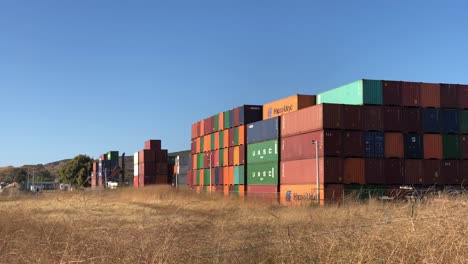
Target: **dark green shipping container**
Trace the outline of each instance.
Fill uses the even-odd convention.
[[[270,163],[249,164],[247,167],[247,185],[278,185],[279,181],[279,177],[278,164],[279,163],[275,162]]]
[[[225,166],[224,161],[224,149],[220,149],[219,154],[219,165],[220,167]]]
[[[210,184],[210,169],[205,169],[204,172],[204,184],[205,186],[209,186]],[[214,183],[215,182],[212,182],[212,186]]]
[[[200,185],[200,170],[196,170],[196,185]]]
[[[234,130],[234,146],[238,146],[239,144],[239,127],[235,127]]]
[[[224,114],[224,129],[229,128],[230,126],[230,111],[225,111]]]
[[[446,135],[442,135],[443,153],[443,158],[446,159],[460,159],[461,157],[461,152],[460,139],[459,135],[445,134]]]
[[[459,113],[459,117],[460,133],[464,134],[468,134],[468,110],[460,110]]]
[[[217,131],[219,131],[219,115],[215,115],[214,118],[214,129],[215,133]]]
[[[224,133],[222,130],[219,134],[219,147],[220,149],[224,147]]]
[[[205,150],[204,149],[204,136],[203,136],[201,137],[200,138],[200,151],[202,154]]]
[[[247,164],[252,164],[257,163],[278,161],[279,157],[278,148],[278,139],[257,143],[247,145]]]

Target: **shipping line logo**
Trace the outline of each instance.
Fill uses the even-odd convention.
[[[275,170],[273,167],[271,170],[267,171],[262,171],[252,172],[252,178],[257,178],[261,181],[263,181],[267,178],[271,178],[274,179],[275,177]]]
[[[265,157],[268,155],[273,155],[277,156],[278,154],[277,147],[277,143],[275,143],[274,148],[268,147],[270,148],[265,148],[251,151],[252,157],[256,157],[257,156],[261,159],[267,158]]]
[[[311,193],[304,193],[302,194],[294,193],[290,190],[289,189],[286,193],[286,197],[285,198],[287,202],[298,201],[315,201],[317,200],[317,196],[315,194]]]
[[[270,117],[272,117],[272,115],[278,116],[279,115],[283,115],[281,114],[287,113],[291,111],[293,111],[293,105],[285,105],[285,106],[278,108],[276,108],[272,109],[271,106],[268,110],[267,116]]]

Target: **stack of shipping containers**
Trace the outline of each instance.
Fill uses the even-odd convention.
[[[93,187],[104,186],[106,180],[110,180],[111,173],[119,167],[119,151],[110,151],[107,153],[101,155],[98,161],[93,161],[93,171],[91,177],[91,186]]]
[[[245,184],[245,131],[245,125],[262,119],[262,107],[255,105],[244,105],[233,109],[222,112],[216,115],[196,123],[192,125],[192,142],[191,146],[192,162],[192,167],[188,174],[189,175],[188,184],[200,191],[215,191],[227,193],[232,192],[243,193]]]
[[[149,140],[145,142],[145,149],[142,150],[134,154],[134,187],[143,187],[147,185],[156,184],[168,184],[169,180],[168,169],[168,151],[164,149],[161,149],[161,140]]]
[[[180,188],[185,188],[188,184],[188,175],[189,169],[192,163],[191,162],[191,151],[180,151],[182,152],[170,153],[170,155],[175,156],[175,163],[173,168],[174,174],[174,176],[172,180],[172,184]]]

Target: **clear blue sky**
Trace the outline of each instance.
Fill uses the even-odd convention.
[[[162,139],[164,148],[175,151],[190,149],[190,127],[193,122],[242,104],[261,104],[297,93],[314,94],[361,78],[437,82],[468,83],[468,5],[461,1],[318,1],[196,1],[40,0],[0,0],[0,166],[46,163],[85,154],[95,157],[109,150],[119,150],[131,155],[142,148],[146,139]]]

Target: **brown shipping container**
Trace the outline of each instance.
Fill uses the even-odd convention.
[[[156,174],[161,174],[168,175],[168,164],[166,163],[156,163]]]
[[[267,119],[282,115],[315,105],[316,101],[316,95],[295,95],[272,102],[263,105],[263,119]]]
[[[402,120],[401,111],[402,113],[401,107],[395,106],[387,106],[383,108],[383,117],[384,131],[401,131],[402,129]]]
[[[168,175],[156,175],[155,182],[155,184],[168,184]]]
[[[459,161],[457,160],[443,160],[442,162],[441,160],[440,176],[439,181],[435,184],[444,185],[457,185],[462,183],[459,179]]]
[[[422,184],[422,160],[412,159],[408,159],[406,160],[405,161],[405,180],[404,184]]]
[[[461,153],[462,159],[468,159],[468,135],[460,135],[460,141]]]
[[[363,106],[363,110],[364,130],[369,131],[383,131],[383,108],[380,106]]]
[[[149,162],[155,163],[156,161],[156,152],[153,150],[141,150],[138,155],[139,163],[151,163]]]
[[[363,158],[345,158],[343,162],[344,171],[343,172],[343,183],[350,184],[365,184],[365,163]]]
[[[235,146],[235,142],[234,138],[235,134],[234,132],[235,128],[230,128],[229,131],[229,139],[228,137],[229,143],[229,147],[231,147]]]
[[[440,84],[440,104],[441,108],[457,108],[458,106],[458,89],[457,85],[451,84]]]
[[[149,140],[145,141],[145,150],[160,150],[161,148],[161,140]]]
[[[280,184],[316,184],[316,159],[304,159],[300,160],[281,161]],[[319,158],[319,184],[328,183],[341,183],[343,179],[343,162],[341,158]]]
[[[214,167],[219,167],[220,165],[219,154],[219,150],[216,150],[212,152],[213,166]]]
[[[167,149],[163,149],[159,151],[157,151],[155,152],[156,158],[156,162],[163,163],[167,163],[168,161],[168,151]]]
[[[240,165],[246,164],[245,163],[245,159],[246,145],[243,145],[239,146],[239,161]]]
[[[325,199],[325,203],[330,202],[334,203],[337,202],[343,202],[344,196],[344,185],[342,184],[328,184],[326,185],[325,186],[325,194],[324,192]]]
[[[342,105],[334,104],[320,104],[284,115],[281,120],[281,134],[283,137],[327,129],[341,129],[342,125]]]
[[[197,149],[196,140],[192,140],[191,143],[191,154],[193,154],[197,153]]]
[[[384,159],[365,159],[365,180],[366,184],[386,184],[386,180],[384,172]]]
[[[237,125],[238,127],[240,123],[239,122],[239,115],[240,117],[239,111],[239,107],[235,108],[233,110],[233,121],[235,128]]]
[[[468,107],[468,85],[458,85],[458,108],[463,109],[467,109]]]
[[[234,147],[229,147],[229,151],[228,164],[229,166],[233,166],[234,164]]]
[[[404,175],[405,171],[404,160],[402,159],[384,159],[384,176],[387,184],[403,184],[405,179]]]
[[[362,106],[358,105],[343,105],[343,116],[342,121],[343,125],[343,129],[348,130],[363,130],[363,121],[362,110]]]
[[[142,163],[138,165],[139,167],[139,176],[152,176],[156,175],[157,171],[157,167],[156,163]]]
[[[423,141],[424,159],[443,159],[442,137],[442,135],[438,134],[424,134],[423,137]]]
[[[420,83],[414,82],[402,82],[401,85],[401,105],[404,106],[412,106],[414,107],[421,106],[420,89]]]
[[[230,130],[229,129],[225,129],[223,133],[224,133],[224,140],[223,144],[224,142],[223,148],[228,148],[229,146],[229,144],[230,140],[229,142],[230,132],[229,134]]]
[[[384,149],[386,158],[404,158],[404,143],[403,134],[401,133],[391,132],[387,132],[385,133],[384,134],[384,140],[385,144]]]
[[[431,185],[435,184],[439,182],[441,161],[439,160],[423,160],[423,170],[422,181],[421,183],[425,185]]]
[[[401,82],[397,81],[382,81],[383,105],[400,105],[401,99]]]
[[[343,131],[343,149],[342,153],[344,157],[363,157],[365,152],[364,141],[364,133],[361,131]]]
[[[421,108],[407,107],[405,108],[401,108],[402,110],[402,130],[400,131],[407,132],[414,132],[418,133],[422,132],[422,113]]]
[[[316,157],[315,146],[311,142],[315,140],[319,140],[319,157],[328,156],[341,156],[342,152],[342,132],[334,130],[328,130],[324,131],[319,131],[287,137],[283,137],[281,140],[281,160],[307,159]]]
[[[429,107],[440,108],[440,84],[430,83],[422,83],[420,84],[420,88],[421,106],[424,107]]]

